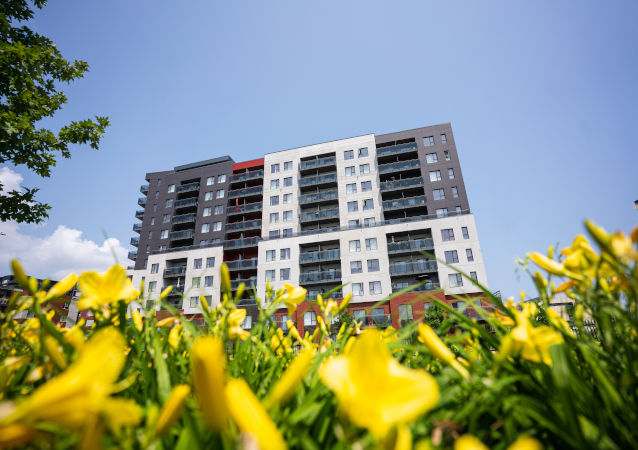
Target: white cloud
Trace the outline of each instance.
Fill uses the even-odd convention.
[[[13,171],[8,167],[4,167],[0,168],[0,184],[3,184],[2,192],[8,193],[14,190],[21,192],[21,188],[20,185],[24,179],[22,175],[18,173]]]

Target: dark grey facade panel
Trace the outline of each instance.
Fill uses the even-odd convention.
[[[229,155],[224,156],[207,160],[188,164],[174,167],[174,171],[177,172],[182,171],[204,166],[226,162],[230,162],[234,164],[234,161]]]

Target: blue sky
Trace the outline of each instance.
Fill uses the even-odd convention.
[[[635,142],[638,66],[637,2],[478,2],[370,1],[179,2],[123,1],[97,2],[52,0],[32,21],[36,30],[54,40],[66,58],[86,60],[92,68],[85,78],[63,88],[70,102],[46,125],[56,129],[67,123],[94,115],[109,116],[112,123],[99,151],[75,146],[72,159],[59,162],[50,179],[41,179],[18,166],[24,186],[41,188],[38,199],[54,207],[47,225],[12,227],[13,242],[37,243],[39,251],[0,244],[0,254],[15,254],[31,261],[38,276],[51,275],[67,267],[60,257],[38,258],[40,252],[52,252],[50,241],[63,225],[82,253],[99,246],[105,258],[101,228],[127,248],[144,173],[169,169],[177,165],[228,154],[238,161],[252,159],[269,152],[369,133],[381,134],[451,121],[470,201],[479,232],[490,288],[511,296],[531,286],[525,275],[517,280],[514,259],[557,242],[564,245],[583,229],[582,220],[588,216],[609,229],[629,230],[638,223],[633,201],[638,199],[638,153]]]

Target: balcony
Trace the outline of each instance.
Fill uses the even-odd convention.
[[[162,291],[170,286],[172,286],[172,289],[169,295],[176,295],[183,294],[185,290],[185,286],[184,284],[180,284],[178,285],[167,285],[163,286]]]
[[[382,204],[384,211],[388,211],[409,208],[427,206],[427,200],[426,196],[416,196],[418,197],[413,197],[401,199],[385,201]]]
[[[438,268],[436,261],[426,261],[422,262],[414,262],[398,263],[390,264],[390,276],[400,276],[413,274],[432,273],[436,273]]]
[[[262,211],[262,201],[257,203],[250,203],[242,205],[232,206],[228,206],[226,211],[228,216],[242,214],[247,214],[255,212],[259,212]]]
[[[255,171],[247,172],[239,174],[234,175],[230,177],[230,183],[245,182],[251,180],[263,178],[264,174],[264,170],[257,170]]]
[[[339,217],[339,209],[331,209],[329,210],[323,210],[312,212],[303,213],[299,215],[299,222],[302,223],[320,221],[334,219]]]
[[[409,292],[428,292],[440,289],[440,283],[429,282],[422,285],[418,286]],[[393,283],[392,286],[392,293],[395,293],[410,286],[409,283]]]
[[[256,247],[260,239],[259,237],[250,238],[231,240],[223,242],[223,247],[225,250],[236,249],[251,247]]]
[[[133,231],[139,233],[140,233],[142,228],[142,224],[134,224],[133,227]]]
[[[146,197],[142,197],[144,198],[138,198],[138,205],[143,206],[145,206],[146,202]]]
[[[414,152],[418,151],[418,148],[416,142],[410,143],[381,148],[376,150],[377,158],[382,157],[401,154],[410,152]]]
[[[299,198],[299,204],[301,205],[314,204],[334,200],[338,200],[338,190],[332,190],[330,191],[321,192],[302,195]]]
[[[254,220],[252,221],[246,221],[231,223],[225,225],[225,232],[235,232],[261,228],[262,220]]]
[[[424,182],[422,177],[416,177],[414,178],[404,179],[400,180],[384,182],[380,183],[380,192],[388,192],[397,190],[401,190],[424,186]]]
[[[391,314],[376,314],[370,315],[364,317],[362,321],[362,327],[370,327],[375,326],[380,327],[384,327],[392,326],[392,318]],[[356,317],[355,320],[359,320]]]
[[[136,260],[137,252],[138,251],[129,251],[128,254],[128,259],[134,261]]]
[[[431,250],[434,248],[433,243],[433,239],[420,239],[416,240],[411,240],[399,242],[389,243],[387,244],[388,248],[388,253],[390,254],[407,253],[414,252]]]
[[[191,239],[193,238],[195,233],[194,230],[183,230],[185,231],[171,232],[169,236],[169,240],[174,241],[176,240]]]
[[[336,186],[337,182],[337,173],[335,172],[325,174],[311,177],[303,178],[299,179],[299,188],[314,187],[318,187],[324,185],[328,185],[332,184]]]
[[[242,260],[238,260],[226,263],[229,270],[230,271],[244,270],[253,269],[257,268],[258,262],[258,258],[252,258],[250,259]]]
[[[174,206],[175,210],[180,209],[192,207],[196,207],[198,202],[196,198],[191,198],[187,199],[179,200],[175,201]]]
[[[400,172],[418,169],[421,167],[420,160],[410,160],[406,161],[388,164],[383,164],[378,166],[379,174],[384,174],[396,172]]]
[[[254,187],[247,188],[236,190],[230,190],[228,193],[228,199],[236,198],[245,197],[257,196],[261,196],[263,191],[263,186],[256,186]]]
[[[171,222],[173,224],[180,224],[184,223],[195,222],[196,218],[196,214],[185,214],[181,215],[177,215],[172,217]]]
[[[179,267],[174,267],[166,268],[164,271],[164,277],[172,277],[183,276],[186,274],[187,266],[177,266]]]
[[[343,299],[343,292],[341,291],[336,291],[329,295],[325,294],[308,294],[306,297],[306,301],[313,301],[317,300],[318,295],[322,295],[322,299],[331,298],[335,300],[338,299]]]
[[[200,186],[199,182],[193,182],[195,183],[184,184],[186,185],[181,185],[176,187],[176,193],[178,194],[190,192],[198,191]]]
[[[140,238],[138,237],[132,237],[130,243],[130,245],[137,247],[138,247]]]
[[[334,282],[341,282],[341,270],[330,270],[321,272],[301,273],[300,275],[299,284],[304,285],[317,283]]]
[[[145,210],[138,210],[137,212],[136,210],[135,217],[138,219],[142,220],[144,215]]]
[[[257,277],[249,277],[251,278],[243,279],[231,280],[231,291],[236,291],[239,287],[241,283],[245,283],[245,288],[251,290],[253,285],[256,285],[257,281]]]
[[[140,189],[140,192],[146,195],[147,194],[149,189],[149,185],[148,184],[146,185],[142,185]]]
[[[331,250],[301,253],[299,257],[299,264],[308,264],[338,260],[340,259],[340,250]]]
[[[299,171],[301,171],[313,169],[317,169],[323,167],[336,166],[336,159],[335,155],[334,156],[316,159],[300,162],[299,167]]]

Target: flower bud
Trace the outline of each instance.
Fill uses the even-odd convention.
[[[190,385],[177,385],[171,392],[161,411],[160,415],[155,426],[155,434],[158,436],[163,436],[170,430],[180,417],[184,409],[186,401],[191,391]]]

